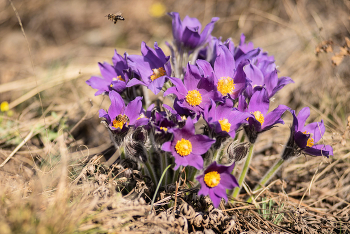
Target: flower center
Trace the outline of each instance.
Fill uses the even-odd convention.
[[[114,77],[112,80],[114,81],[118,81],[117,80],[125,82],[125,81],[121,76],[117,76],[117,78]],[[110,84],[110,87],[113,87],[113,84]]]
[[[259,111],[256,111],[252,113],[255,117],[255,119],[259,121],[261,124],[261,126],[264,122],[264,118],[263,114]]]
[[[186,100],[188,104],[192,106],[196,106],[200,104],[202,101],[202,96],[199,92],[198,90],[191,90],[190,92],[189,90],[186,96]]]
[[[230,77],[221,77],[218,82],[217,87],[218,91],[224,96],[228,95],[226,94],[231,94],[235,88],[234,80]]]
[[[219,173],[216,171],[213,171],[206,173],[204,177],[204,181],[207,186],[209,187],[213,187],[217,186],[220,182],[221,178]]]
[[[158,68],[152,69],[153,73],[154,74],[150,76],[152,77],[150,77],[152,81],[153,81],[158,78],[165,75],[166,73],[165,69],[162,67],[159,68],[157,69]]]
[[[223,120],[219,120],[219,122],[221,126],[222,131],[224,131],[229,132],[230,130],[231,125],[228,121],[228,119],[221,119]]]
[[[311,136],[311,134],[309,138],[307,141],[307,145],[305,146],[309,147],[312,147],[314,144],[314,140]],[[302,133],[306,134],[310,134],[311,133],[305,131]]]
[[[182,138],[181,140],[178,140],[175,146],[176,152],[181,156],[185,156],[189,155],[192,151],[192,145],[190,141]]]
[[[112,123],[113,125],[113,127],[122,129],[124,125],[125,122],[127,126],[128,125],[129,119],[125,114],[123,115],[119,114]]]
[[[145,113],[141,113],[139,117],[136,119],[138,120],[142,118],[147,118],[148,120],[148,117],[143,114]]]

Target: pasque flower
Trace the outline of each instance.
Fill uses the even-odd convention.
[[[205,106],[211,103],[211,99],[215,100],[218,99],[218,94],[215,90],[213,80],[213,76],[205,79],[202,78],[197,66],[188,64],[186,72],[184,77],[184,81],[178,78],[169,78],[175,86],[169,88],[164,92],[164,96],[171,94],[176,94],[177,98],[176,104],[183,108],[190,110],[198,114],[202,113]]]
[[[213,73],[215,74],[214,79],[214,83],[217,90],[222,98],[228,96],[235,100],[243,91],[246,87],[247,83],[246,76],[243,69],[250,62],[247,60],[241,61],[236,67],[236,64],[233,55],[225,45],[219,44],[216,48],[216,56],[214,62],[214,70],[211,66],[207,61],[203,60],[197,60],[197,64],[200,68],[204,77],[209,77]]]
[[[144,111],[142,107],[142,97],[138,97],[132,101],[126,106],[122,97],[115,91],[109,92],[109,96],[111,103],[107,113],[104,109],[99,109],[99,116],[105,119],[111,130],[122,130],[126,127],[132,126],[136,127],[148,124],[149,119],[144,116]]]
[[[93,76],[85,82],[93,88],[99,90],[95,94],[95,96],[106,93],[110,92],[112,89],[120,93],[124,91],[126,87],[126,84],[129,80],[129,75],[128,66],[126,58],[126,52],[123,57],[118,54],[115,49],[115,53],[112,59],[113,65],[105,62],[103,63],[98,63],[102,77]]]
[[[238,110],[243,111],[250,113],[252,115],[248,119],[248,124],[244,128],[246,132],[251,143],[255,143],[258,134],[267,130],[271,129],[274,125],[279,123],[284,124],[284,122],[281,117],[284,112],[290,108],[284,105],[280,105],[275,109],[267,114],[269,107],[269,100],[267,92],[265,88],[260,88],[255,91],[250,100],[249,105],[245,102],[245,98],[242,94],[239,99]]]
[[[143,85],[148,87],[154,94],[158,94],[161,90],[167,77],[171,75],[170,56],[165,56],[165,55],[161,48],[159,48],[157,42],[154,43],[154,49],[148,47],[145,42],[141,42],[141,51],[142,55],[132,55],[128,56],[128,63],[131,68],[137,75],[141,77],[141,80],[135,78],[131,79],[127,85],[129,87],[136,85]]]
[[[205,26],[204,30],[200,34],[202,26],[198,19],[187,16],[181,21],[179,13],[175,12],[168,13],[172,18],[172,28],[174,40],[178,49],[182,47],[182,46],[191,50],[199,47],[207,43],[211,33],[214,27],[215,22],[220,19],[217,17],[213,17],[210,23]]]
[[[290,110],[293,116],[293,123],[291,127],[291,138],[287,145],[286,149],[283,155],[284,159],[286,159],[294,155],[291,154],[301,150],[301,151],[307,154],[315,156],[324,156],[329,157],[329,155],[333,155],[333,150],[331,146],[322,144],[316,145],[317,142],[321,139],[325,132],[325,127],[323,121],[319,122],[314,122],[304,126],[307,119],[310,115],[310,111],[309,107],[305,107],[299,111],[298,115],[296,115],[294,110]]]
[[[218,207],[222,197],[227,201],[227,196],[226,189],[232,189],[239,186],[239,185],[235,177],[231,173],[235,165],[234,162],[232,165],[228,166],[219,165],[214,161],[204,172],[203,174],[196,177],[201,185],[201,189],[199,190],[198,195],[205,195],[203,196],[209,195],[213,203],[214,207]]]
[[[193,121],[191,118],[187,118],[186,122],[184,127],[180,129],[169,129],[173,134],[173,140],[163,143],[162,150],[163,150],[171,153],[175,160],[176,165],[174,169],[175,170],[179,168],[179,166],[192,166],[199,170],[203,168],[203,159],[201,155],[207,152],[211,146],[215,141],[206,136],[200,134],[196,135]]]
[[[233,108],[234,102],[230,99],[226,99],[226,102],[218,105],[213,101],[210,106],[208,105],[205,109],[203,116],[208,124],[214,131],[218,135],[226,136],[228,135],[232,138],[234,138],[237,130],[242,124],[247,122],[246,119],[252,116],[250,113],[238,111],[236,108]]]

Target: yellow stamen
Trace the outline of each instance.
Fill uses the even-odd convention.
[[[252,113],[255,117],[255,119],[259,121],[261,124],[262,126],[264,122],[264,117],[262,113],[260,111],[256,111]]]
[[[192,145],[190,141],[182,138],[181,140],[178,140],[175,146],[176,152],[181,156],[185,156],[189,155],[192,151]]]
[[[121,115],[119,115],[114,119],[112,123],[113,125],[113,127],[122,129],[125,123],[127,126],[129,122],[129,118],[124,114],[124,115],[119,114]]]
[[[302,133],[306,134],[310,134],[310,136],[308,140],[307,141],[307,145],[305,146],[309,147],[312,147],[314,144],[314,139],[312,138],[310,133],[305,131]]]
[[[226,96],[228,94],[232,94],[235,88],[234,80],[230,77],[221,77],[218,82],[217,87],[218,91],[224,96]]]
[[[217,186],[220,182],[221,178],[219,173],[216,171],[213,171],[206,173],[204,177],[204,181],[207,186],[209,187],[213,187]]]
[[[168,128],[165,127],[161,127],[159,128],[165,132],[167,132]]]
[[[120,81],[124,81],[125,83],[125,81],[121,76],[117,76],[117,78],[114,78],[111,80],[115,81],[119,80]]]
[[[196,106],[200,104],[202,101],[202,97],[198,90],[191,90],[190,92],[189,90],[186,96],[186,100],[188,104],[192,106]]]
[[[138,120],[142,118],[147,118],[148,119],[142,112],[139,117],[136,119]]]
[[[229,132],[230,130],[231,125],[228,121],[228,119],[221,119],[223,120],[219,120],[219,122],[221,126],[222,131],[224,131]]]
[[[150,77],[152,81],[153,81],[158,78],[165,75],[166,73],[165,69],[162,67],[161,67],[157,69],[152,69],[153,71],[153,75],[150,76],[152,77]]]

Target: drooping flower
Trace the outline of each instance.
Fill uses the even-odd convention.
[[[228,134],[232,138],[234,138],[237,130],[242,124],[248,122],[245,120],[251,116],[249,113],[239,111],[235,108],[233,108],[234,103],[231,99],[226,99],[226,102],[223,104],[216,105],[214,101],[212,101],[211,105],[206,107],[203,116],[207,123],[213,130],[217,135],[227,136]]]
[[[168,88],[166,92],[164,92],[164,96],[171,94],[176,94],[177,98],[176,104],[183,108],[187,109],[192,111],[198,115],[203,112],[205,106],[211,103],[211,99],[215,100],[218,99],[218,94],[215,89],[212,76],[204,80],[201,76],[197,66],[188,64],[186,72],[184,77],[184,81],[178,78],[169,78],[175,86]]]
[[[169,129],[173,134],[173,140],[163,143],[162,150],[163,150],[171,153],[175,160],[176,165],[174,169],[175,170],[179,168],[179,166],[192,166],[199,170],[203,168],[203,159],[201,155],[207,152],[211,146],[215,141],[206,136],[200,134],[196,135],[195,130],[194,124],[191,118],[187,118],[186,122],[184,127],[180,129]]]
[[[138,97],[132,101],[126,106],[122,97],[117,92],[112,90],[109,94],[109,96],[111,103],[107,113],[104,109],[99,109],[99,116],[105,119],[110,129],[119,131],[130,126],[136,127],[148,124],[148,118],[145,118],[144,113],[142,106],[142,97]]]
[[[291,110],[293,117],[293,123],[291,127],[291,138],[288,143],[284,153],[282,157],[286,159],[290,157],[295,156],[293,153],[302,151],[307,154],[315,156],[324,156],[329,157],[329,155],[333,155],[333,149],[330,145],[326,145],[322,144],[316,145],[316,144],[323,136],[325,132],[325,128],[323,120],[320,122],[314,122],[304,126],[307,119],[310,115],[310,108],[305,106],[302,110],[301,109],[296,117],[295,110]]]
[[[158,94],[161,90],[166,80],[171,74],[170,56],[165,56],[165,55],[161,48],[159,48],[157,42],[154,43],[154,49],[148,47],[145,42],[142,42],[141,47],[141,51],[142,55],[132,55],[128,56],[128,63],[131,68],[135,73],[141,77],[141,80],[135,78],[131,79],[127,85],[129,87],[136,85],[143,85],[148,87],[154,94]]]
[[[196,178],[201,185],[201,189],[199,190],[198,195],[205,195],[203,196],[209,195],[213,203],[214,207],[218,207],[220,204],[221,198],[224,198],[227,202],[227,196],[226,189],[232,189],[239,186],[239,185],[235,177],[231,173],[235,165],[235,163],[229,166],[225,166],[217,164],[215,160],[211,165],[209,165],[202,175],[197,176]]]
[[[248,124],[244,128],[246,132],[251,143],[254,143],[259,133],[266,131],[272,128],[274,125],[279,123],[284,124],[284,122],[281,117],[286,110],[290,110],[290,108],[284,105],[280,105],[275,109],[267,114],[269,107],[269,100],[266,89],[260,88],[255,91],[250,100],[249,104],[248,106],[243,95],[240,96],[239,100],[238,109],[241,111],[249,112],[252,116],[248,118]]]
[[[105,62],[103,64],[101,63],[97,64],[99,65],[102,77],[93,76],[85,82],[93,88],[99,90],[95,94],[95,96],[106,93],[108,93],[113,90],[117,91],[119,93],[123,92],[126,88],[126,84],[129,80],[128,64],[126,58],[127,57],[126,52],[123,57],[117,53],[115,49],[115,53],[112,59],[113,65],[111,65]]]
[[[213,17],[210,23],[205,26],[204,30],[200,34],[202,26],[198,19],[187,16],[181,21],[179,13],[175,12],[168,13],[172,18],[172,28],[174,40],[177,47],[179,49],[183,47],[192,50],[201,46],[208,42],[211,33],[214,27],[215,22],[220,19],[217,17]]]

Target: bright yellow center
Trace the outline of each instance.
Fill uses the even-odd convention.
[[[167,132],[168,128],[165,127],[161,127],[159,128],[165,132]]]
[[[264,122],[264,117],[262,113],[260,111],[256,111],[252,113],[255,117],[255,119],[259,121],[261,124],[262,126]]]
[[[196,106],[200,104],[202,101],[202,97],[198,90],[191,90],[190,92],[189,90],[186,96],[186,100],[188,104],[192,106]]]
[[[307,147],[312,147],[314,144],[314,139],[310,136],[312,135],[310,135],[309,139],[307,141]],[[311,134],[309,133],[305,131],[302,133],[306,134]]]
[[[119,114],[121,115],[118,115],[112,123],[113,125],[113,127],[122,129],[124,125],[125,122],[127,126],[128,125],[129,119],[125,114],[123,115]]]
[[[189,155],[192,151],[192,145],[190,141],[188,140],[186,140],[182,138],[181,140],[178,140],[175,146],[176,152],[181,156],[185,156]]]
[[[228,119],[221,119],[223,120],[219,120],[219,122],[221,126],[222,131],[224,131],[229,132],[230,130],[231,125],[228,121]]]
[[[204,177],[204,181],[207,186],[209,187],[213,187],[217,186],[220,182],[221,178],[219,173],[216,171],[213,171],[206,173]]]
[[[217,87],[218,91],[224,96],[225,96],[228,94],[234,93],[233,92],[235,88],[234,80],[232,78],[228,77],[221,77],[218,82]]]
[[[150,77],[152,81],[153,81],[158,78],[165,75],[166,73],[165,69],[162,67],[161,67],[157,69],[152,69],[153,71],[153,75],[150,76],[152,77]]]

